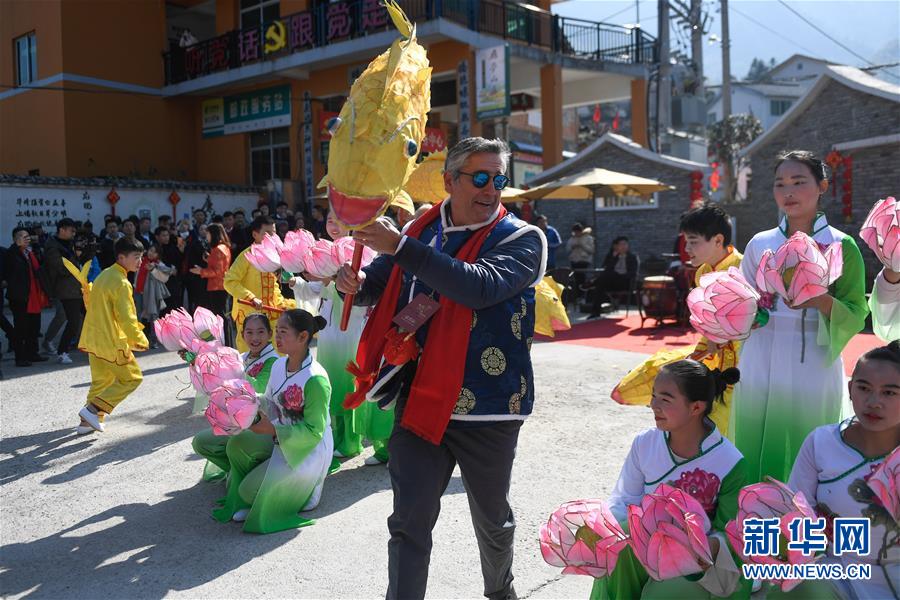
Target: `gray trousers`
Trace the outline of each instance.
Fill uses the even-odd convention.
[[[473,524],[480,552],[485,597],[505,597],[511,585],[515,521],[508,501],[511,473],[521,421],[503,421],[473,428],[448,428],[440,445],[436,446],[399,426],[399,417],[388,444],[390,459],[388,465],[393,491],[393,513],[388,519],[390,538],[388,546],[389,564],[389,584],[386,596],[389,600],[421,599],[425,597],[432,544],[432,532],[440,511],[441,497],[447,487],[455,466],[459,465],[467,495]]]

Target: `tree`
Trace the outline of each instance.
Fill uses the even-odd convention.
[[[736,114],[716,123],[708,130],[709,142],[709,151],[714,157],[716,161],[724,166],[723,188],[726,201],[733,200],[736,189],[735,167],[743,167],[742,160],[735,164],[739,151],[751,143],[764,131],[758,118],[751,114]]]
[[[775,65],[775,59],[771,58],[768,64],[762,59],[754,58],[753,59],[745,80],[751,82],[758,82],[763,80],[767,74]]]

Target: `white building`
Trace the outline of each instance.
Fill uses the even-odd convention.
[[[762,82],[731,82],[732,114],[752,114],[760,120],[764,131],[769,130],[810,87],[819,75],[826,71],[830,62],[826,60],[796,54],[769,70]],[[712,100],[707,103],[707,124],[710,125],[721,120],[723,115],[721,92],[721,85],[706,88],[713,93]]]

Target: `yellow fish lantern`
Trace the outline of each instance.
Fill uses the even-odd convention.
[[[448,151],[444,150],[429,155],[418,165],[410,176],[404,188],[415,202],[435,204],[443,200],[447,197],[443,179],[443,170]]]
[[[536,315],[535,328],[536,332],[549,337],[555,337],[555,332],[569,330],[571,326],[565,307],[561,300],[562,286],[555,281],[551,276],[545,276],[535,288],[535,306]]]
[[[400,192],[415,167],[415,162],[424,135],[427,114],[430,109],[430,91],[431,71],[425,49],[416,41],[415,28],[394,0],[388,0],[385,5],[393,22],[403,37],[394,41],[389,49],[374,59],[352,86],[349,96],[338,117],[331,119],[327,125],[331,135],[327,173],[320,186],[327,184],[329,202],[336,219],[344,226],[352,230],[364,228],[384,213]]]

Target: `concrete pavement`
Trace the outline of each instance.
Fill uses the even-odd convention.
[[[237,524],[219,524],[208,516],[214,500],[222,496],[223,485],[199,482],[203,462],[191,451],[190,437],[206,425],[204,417],[190,414],[193,397],[184,364],[172,353],[153,352],[139,356],[145,383],[110,417],[106,434],[77,437],[72,433],[90,381],[86,359],[79,354],[68,368],[53,364],[17,369],[8,357],[2,362],[6,379],[0,383],[0,591],[3,597],[56,598],[370,598],[383,597],[386,586],[386,519],[391,509],[390,484],[386,468],[362,465],[370,450],[348,462],[327,480],[321,504],[311,515],[319,521],[309,528],[267,535],[242,534]],[[522,428],[510,495],[517,520],[515,583],[520,598],[586,598],[592,581],[586,577],[561,576],[540,557],[537,531],[552,510],[565,500],[605,496],[610,492],[634,434],[653,425],[648,410],[618,406],[608,398],[611,387],[643,355],[567,344],[537,343],[533,347],[537,397],[534,413]],[[449,485],[434,535],[429,598],[479,598],[482,594],[479,560],[463,487],[457,470]]]

